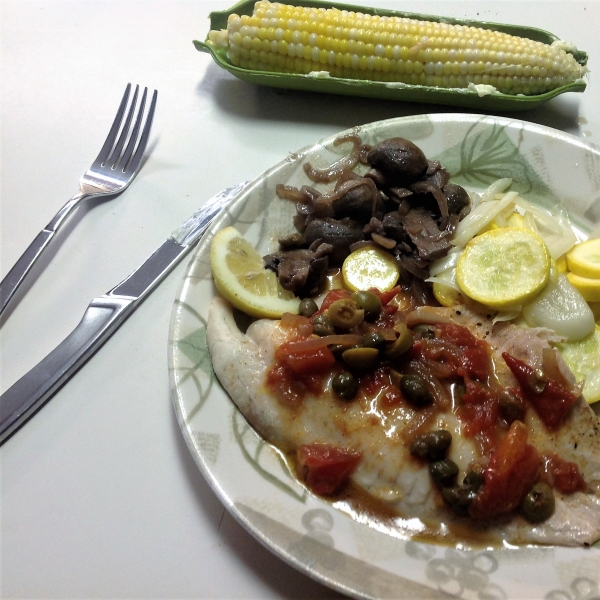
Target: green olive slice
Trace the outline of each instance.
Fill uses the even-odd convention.
[[[362,372],[369,371],[375,367],[379,358],[379,351],[375,348],[358,347],[356,348],[350,348],[342,353],[342,359],[351,368]]]
[[[411,332],[405,323],[401,323],[396,326],[396,330],[399,335],[395,341],[387,346],[385,350],[385,355],[390,358],[398,358],[411,348],[413,341],[413,337]]]
[[[368,291],[356,291],[351,296],[358,308],[364,310],[366,320],[374,320],[380,315],[382,308],[382,304],[380,298],[372,292]]]
[[[364,310],[358,308],[355,302],[349,298],[343,298],[332,303],[327,310],[327,316],[335,328],[347,330],[353,329],[362,323],[364,319]]]

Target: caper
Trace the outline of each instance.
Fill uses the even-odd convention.
[[[448,449],[452,440],[452,436],[450,432],[446,430],[437,430],[416,436],[410,444],[410,451],[412,455],[430,461],[437,461],[445,458]]]
[[[454,485],[450,487],[444,487],[441,492],[444,499],[451,507],[456,512],[462,515],[467,515],[469,507],[476,495],[472,488]]]
[[[347,330],[353,329],[362,323],[364,319],[364,311],[358,308],[353,300],[349,298],[343,298],[332,303],[327,310],[327,315],[334,327]]]
[[[329,346],[328,346],[335,358],[341,358],[342,353],[349,348],[348,347],[347,345],[339,344],[333,344]]]
[[[458,475],[459,470],[457,464],[450,459],[447,458],[442,460],[436,461],[429,464],[429,469],[432,479],[438,484],[444,486],[448,486],[452,484]]]
[[[318,306],[312,298],[305,298],[300,302],[299,307],[299,314],[302,316],[308,318],[318,311]]]
[[[463,486],[464,486],[470,489],[474,492],[476,492],[483,486],[484,482],[484,478],[483,473],[479,470],[472,469],[465,476],[463,480]]]
[[[525,519],[531,523],[539,523],[546,520],[553,514],[555,506],[555,500],[553,491],[546,483],[538,482],[532,488],[524,498],[520,506],[520,512]]]
[[[313,318],[313,331],[316,335],[321,336],[331,335],[335,334],[335,330],[333,325],[328,317],[324,314],[320,314]]]
[[[449,487],[444,487],[441,492],[444,499],[452,508],[456,512],[462,515],[467,515],[469,507],[473,500],[484,483],[483,473],[479,470],[473,469],[466,474],[461,485],[453,485]]]
[[[413,337],[411,332],[405,323],[401,323],[395,327],[398,334],[397,339],[386,347],[385,353],[388,358],[398,358],[404,354],[407,350],[411,348],[413,341]]]
[[[353,369],[357,371],[364,372],[368,371],[374,368],[377,363],[379,356],[379,351],[375,348],[358,347],[345,350],[342,354],[342,358],[345,363]]]
[[[433,403],[433,397],[424,379],[419,374],[407,374],[400,380],[400,388],[406,400],[415,407],[422,407],[427,406]]]
[[[382,308],[382,304],[380,298],[372,292],[366,291],[356,291],[351,296],[358,308],[364,310],[364,318],[368,320],[374,320],[380,315]]]
[[[381,349],[385,345],[386,341],[382,333],[378,331],[372,330],[365,334],[362,344],[366,347]]]
[[[348,372],[342,372],[335,376],[332,381],[332,388],[335,394],[347,400],[353,399],[356,395],[358,391],[358,384],[354,376]]]
[[[422,323],[417,325],[413,327],[413,331],[415,334],[419,334],[421,338],[430,339],[435,338],[435,332],[433,328],[427,324]]]
[[[499,398],[499,410],[501,415],[509,424],[516,420],[522,421],[524,417],[525,409],[523,402],[519,396],[509,390],[503,390]]]

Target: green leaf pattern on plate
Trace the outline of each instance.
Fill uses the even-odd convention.
[[[279,488],[284,493],[301,502],[306,502],[307,491],[300,486],[295,479],[291,476],[290,471],[285,461],[279,453],[259,436],[250,426],[238,410],[234,407],[231,420],[233,433],[244,457],[251,467],[267,481]],[[280,468],[278,474],[273,473],[273,468],[264,467],[263,463],[270,459],[271,461],[274,455]],[[283,477],[287,478],[285,482]]]
[[[179,309],[186,312],[199,322],[200,326],[184,337],[172,340],[172,352],[188,359],[187,361],[179,360],[175,375],[179,386],[185,385],[188,380],[192,382],[197,392],[198,401],[187,414],[187,420],[193,418],[203,405],[210,394],[215,378],[206,342],[206,320],[192,307],[187,302],[175,301]]]
[[[469,187],[486,187],[499,178],[512,178],[513,182],[511,188],[533,200],[540,201],[550,207],[559,201],[521,151],[522,130],[518,133],[517,142],[513,143],[506,130],[508,126],[497,123],[491,126],[483,119],[471,126],[459,144],[444,151],[435,157],[451,174],[453,182]]]

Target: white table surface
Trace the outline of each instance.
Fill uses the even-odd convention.
[[[228,8],[229,2],[198,0],[1,0],[1,133],[0,276],[4,276],[32,239],[77,188],[78,179],[98,152],[128,81],[160,90],[147,163],[131,187],[116,199],[83,207],[66,225],[2,318],[0,334],[0,390],[4,391],[59,343],[77,324],[89,301],[113,287],[136,267],[198,206],[219,189],[258,175],[294,150],[351,126],[402,115],[453,111],[448,108],[263,89],[237,80],[193,48],[192,39],[205,39],[209,11]],[[42,410],[0,448],[0,597],[8,598],[336,598],[340,596],[289,567],[254,540],[225,510],[197,469],[184,442],[172,409],[168,380],[167,343],[172,304],[186,266],[185,260],[100,350]],[[557,128],[593,143],[600,144],[600,37],[600,3],[593,1],[434,1],[417,4],[400,0],[374,3],[389,8],[534,26],[549,30],[589,52],[591,73],[586,93],[564,95],[538,109],[510,115]]]

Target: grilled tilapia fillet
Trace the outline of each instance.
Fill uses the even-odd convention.
[[[287,339],[288,333],[281,329],[278,321],[260,320],[253,322],[244,334],[236,326],[231,308],[227,302],[217,296],[212,302],[209,310],[207,340],[214,370],[220,382],[248,421],[264,439],[284,451],[294,451],[302,444],[327,443],[361,452],[362,458],[352,477],[353,483],[396,510],[401,517],[439,524],[453,522],[457,519],[441,499],[431,480],[428,468],[411,459],[409,450],[400,433],[414,415],[414,411],[401,405],[383,414],[371,410],[368,399],[361,397],[349,404],[325,394],[321,397],[306,396],[299,407],[291,408],[278,401],[265,386],[265,376],[274,363],[274,350]],[[594,543],[600,536],[600,420],[581,397],[572,408],[563,426],[554,433],[549,433],[532,410],[528,411],[529,442],[541,452],[552,451],[577,464],[589,488],[587,492],[578,492],[565,497],[556,492],[556,508],[552,517],[535,527],[517,515],[497,519],[482,527],[495,539],[515,544],[539,543],[574,546]],[[506,351],[523,360],[537,361],[548,344],[546,331],[522,329],[506,323],[493,324],[488,316],[474,313],[466,308],[428,308],[429,318],[449,320],[468,326],[474,334],[487,340],[493,349],[495,364],[503,364],[501,352]],[[456,462],[463,478],[469,464],[481,458],[481,453],[473,439],[462,436],[460,420],[451,411],[438,415],[430,429],[447,429],[453,436],[449,457]],[[510,380],[512,375],[506,367],[498,376]],[[481,531],[482,523],[472,523],[473,527]]]

